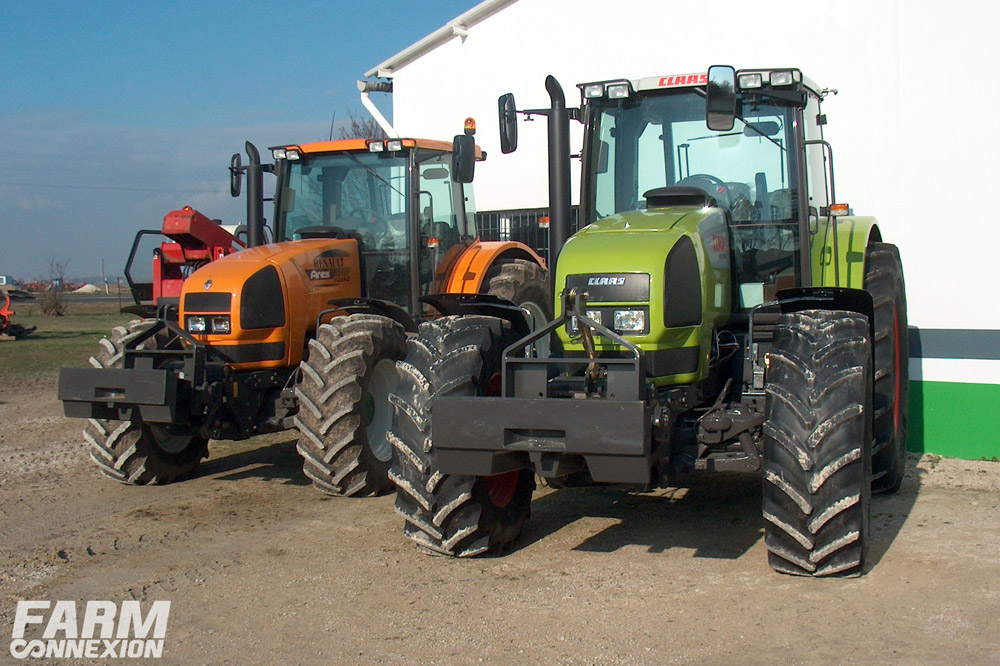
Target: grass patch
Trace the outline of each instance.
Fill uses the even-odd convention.
[[[110,333],[113,327],[137,318],[134,314],[121,314],[117,301],[94,303],[74,303],[72,298],[67,298],[67,315],[62,317],[48,317],[41,314],[41,305],[35,302],[23,302],[14,304],[15,314],[11,321],[26,327],[37,326],[37,330],[21,340],[0,342],[0,385],[8,381],[40,376],[54,377],[62,366],[86,367],[90,356],[97,352],[99,340]]]

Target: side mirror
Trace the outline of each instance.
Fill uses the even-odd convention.
[[[502,154],[508,154],[516,150],[517,146],[517,127],[516,108],[513,93],[508,93],[499,97],[498,102],[498,108],[501,148]]]
[[[470,183],[474,180],[475,162],[475,141],[474,136],[467,134],[455,135],[453,142],[452,161],[452,175],[454,182],[461,183]]]
[[[731,131],[734,125],[737,99],[736,92],[735,69],[730,66],[715,65],[709,68],[706,101],[706,118],[708,129],[715,131]]]
[[[239,153],[232,155],[230,169],[231,183],[231,196],[235,198],[239,196],[241,192],[242,176],[243,171],[241,163],[241,157]]]

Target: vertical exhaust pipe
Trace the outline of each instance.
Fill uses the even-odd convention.
[[[549,208],[550,214],[548,272],[553,280],[558,255],[570,234],[571,206],[569,126],[569,116],[562,87],[553,76],[549,75],[544,82],[551,101],[551,109],[548,115]]]
[[[249,161],[246,172],[247,176],[247,242],[249,247],[255,247],[264,244],[263,189],[263,169],[261,165],[259,152],[255,146],[248,141],[245,146]]]

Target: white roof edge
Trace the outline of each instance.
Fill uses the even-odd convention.
[[[395,71],[414,61],[432,50],[456,37],[466,38],[468,29],[518,1],[516,0],[484,0],[470,10],[450,21],[444,26],[410,46],[404,49],[365,73],[365,77],[378,77],[391,78]]]

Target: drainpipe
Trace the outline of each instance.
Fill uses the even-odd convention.
[[[360,95],[362,104],[368,111],[389,138],[399,138],[399,135],[389,122],[370,99],[369,92],[377,92],[392,93],[392,82],[368,81],[357,81],[357,85]]]

